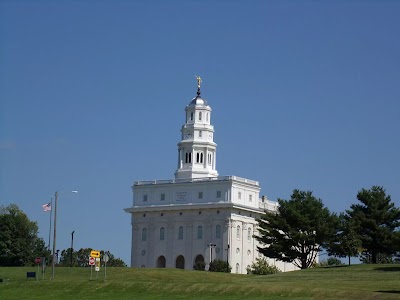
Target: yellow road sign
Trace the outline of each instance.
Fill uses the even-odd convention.
[[[92,250],[90,254],[90,256],[96,258],[100,258],[100,251]]]

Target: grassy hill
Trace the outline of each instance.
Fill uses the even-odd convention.
[[[400,265],[359,265],[347,267],[321,268],[298,271],[265,276],[229,274],[171,269],[143,269],[121,268],[107,268],[107,280],[104,280],[104,267],[100,271],[97,281],[95,271],[90,281],[90,268],[56,268],[55,280],[50,281],[50,267],[46,272],[44,280],[35,281],[32,279],[26,280],[26,271],[36,271],[35,267],[29,268],[12,268],[0,267],[0,278],[8,279],[8,283],[0,283],[0,299],[131,299],[265,299],[400,299]]]

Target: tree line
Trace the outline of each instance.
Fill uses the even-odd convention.
[[[52,264],[52,258],[51,251],[47,248],[43,239],[38,236],[38,227],[37,222],[31,221],[23,211],[16,204],[11,204],[5,207],[0,205],[0,266],[28,266],[33,265],[36,257],[44,257],[47,263]],[[73,249],[69,248],[56,253],[56,265],[63,266],[68,266],[85,267],[89,265],[88,259],[92,248],[83,248],[77,251],[73,251]],[[101,249],[100,253],[103,266],[104,264],[103,256],[107,252],[109,259],[106,266],[117,267],[123,267],[127,265],[119,258],[117,258],[112,254]]]
[[[357,194],[358,203],[352,204],[348,210],[339,214],[332,213],[324,205],[321,199],[315,197],[311,191],[294,190],[289,200],[278,199],[279,205],[276,212],[265,211],[264,215],[258,219],[258,233],[253,236],[262,244],[257,248],[264,256],[286,262],[290,262],[302,269],[308,268],[314,265],[318,254],[324,249],[331,255],[338,257],[348,257],[350,262],[350,257],[359,257],[363,263],[390,263],[395,261],[396,255],[400,250],[400,209],[396,207],[382,186],[374,186],[370,189],[361,189]]]

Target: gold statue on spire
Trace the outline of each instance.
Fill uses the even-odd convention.
[[[200,76],[195,75],[195,76],[197,80],[197,86],[199,90],[201,85],[202,80]]]

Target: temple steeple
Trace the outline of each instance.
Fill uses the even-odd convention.
[[[211,109],[206,100],[201,98],[201,93],[200,89],[202,80],[200,76],[196,76],[197,82],[197,96],[185,107],[186,116],[186,120],[181,129],[181,140],[178,144],[178,168],[175,174],[175,179],[190,178],[217,177],[218,173],[216,169],[216,144],[213,140],[214,134],[214,129],[211,123]]]

